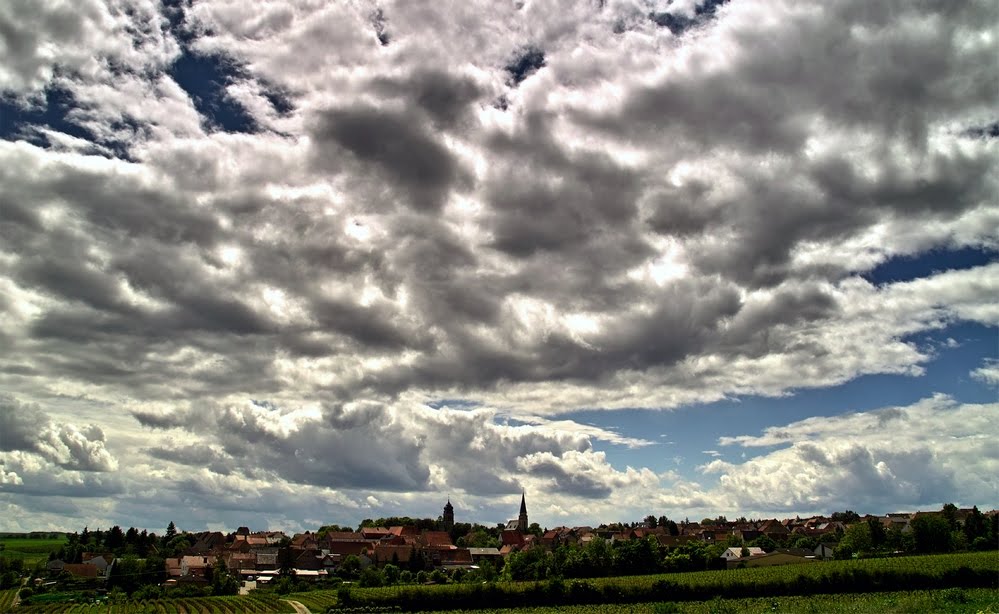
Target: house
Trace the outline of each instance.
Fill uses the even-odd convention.
[[[83,563],[93,565],[98,568],[100,577],[107,577],[110,569],[113,565],[114,559],[114,554],[106,554],[94,555],[86,552],[82,557]]]
[[[176,558],[169,558],[165,559],[165,565],[168,578],[176,578],[182,576],[181,557]]]
[[[448,548],[453,546],[450,536],[446,532],[440,531],[425,531],[419,540],[423,546],[430,548]]]
[[[318,548],[318,542],[313,534],[307,532],[303,534],[297,534],[292,538],[291,545],[293,548],[300,549],[313,549]]]
[[[754,556],[760,556],[766,554],[762,548],[756,547],[749,547],[745,548],[748,552],[746,557],[741,556],[743,548],[739,547],[729,547],[722,553],[721,558],[725,559],[727,562],[737,560],[741,558],[748,558]]]
[[[775,519],[765,521],[759,528],[759,531],[772,539],[781,540],[790,534],[788,528],[779,521]]]
[[[445,550],[436,550],[432,551],[432,560],[435,567],[440,567],[446,570],[459,569],[469,569],[474,567],[473,559],[468,548],[457,548]]]
[[[80,564],[65,564],[63,567],[63,571],[65,571],[76,577],[96,579],[100,577],[100,571],[97,566],[86,563],[82,563]]]
[[[216,558],[214,555],[187,555],[182,557],[180,562],[181,566],[181,577],[194,576],[205,578],[207,575],[206,569],[215,564]]]
[[[257,570],[276,570],[278,567],[278,563],[279,549],[274,547],[256,549],[255,552],[257,557],[256,562],[256,566]]]
[[[324,555],[321,551],[315,548],[300,549],[296,548],[291,548],[289,553],[293,568],[297,570],[307,570],[316,571],[323,568],[322,562]]]
[[[326,543],[343,542],[357,542],[364,541],[365,538],[363,534],[359,532],[327,532],[323,539],[324,539]]]
[[[498,562],[502,560],[502,555],[499,549],[495,548],[468,547],[467,549],[469,552],[473,562],[477,564],[486,561]]]
[[[238,573],[242,571],[252,570],[256,570],[257,554],[254,552],[241,552],[236,551],[232,552],[228,552],[222,556],[228,569],[234,573]]]
[[[546,549],[553,550],[560,545],[561,541],[560,531],[556,529],[552,529],[544,532],[540,539],[540,545]]]
[[[413,556],[420,556],[415,547],[407,545],[398,545],[376,544],[373,549],[373,560],[376,565],[380,567],[390,563],[398,565],[405,565],[409,563]]]
[[[836,546],[834,544],[826,543],[821,543],[814,549],[814,553],[817,558],[824,560],[830,560],[834,558],[834,551]]]
[[[361,530],[361,534],[365,540],[380,540],[385,537],[391,535],[389,529],[382,527],[363,527]]]
[[[205,532],[197,534],[197,541],[188,549],[187,554],[196,555],[200,554],[203,555],[218,551],[222,549],[226,542],[225,536],[220,532]]]

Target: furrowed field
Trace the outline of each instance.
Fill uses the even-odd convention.
[[[658,601],[703,601],[718,597],[735,598],[946,589],[953,587],[999,589],[999,552],[988,552],[827,562],[776,567],[599,579],[478,585],[409,586],[361,589],[353,588],[340,594],[342,605],[362,607],[397,606],[404,610],[443,610],[576,604],[635,603]],[[302,593],[292,597],[307,604],[314,602],[318,609],[328,603],[318,603],[321,593]]]
[[[988,552],[827,562],[777,567],[580,580],[486,584],[413,585],[377,588],[342,587],[337,591],[316,591],[287,595],[318,614],[334,606],[350,610],[455,611],[469,610],[488,611],[506,607],[537,614],[555,613],[556,609],[532,606],[558,606],[559,613],[624,612],[986,612],[999,613],[999,552]],[[295,611],[289,603],[268,592],[245,596],[162,599],[109,604],[50,602],[17,607],[16,613],[92,613],[133,614],[141,613],[190,614],[286,613]],[[9,605],[13,592],[0,592],[0,603]]]
[[[156,599],[113,604],[91,603],[38,603],[28,606],[20,606],[13,612],[32,614],[52,614],[56,613],[79,614],[234,614],[292,613],[296,611],[291,605],[272,594],[262,593],[248,596],[203,597],[168,599]]]
[[[846,614],[869,613],[875,614],[928,613],[999,613],[999,596],[993,589],[945,589],[937,591],[925,591],[853,594],[849,595],[822,595],[767,598],[720,599],[696,602],[669,602],[630,604],[614,604],[517,609],[513,610],[475,610],[479,614],[509,614],[514,611],[520,614],[725,614],[771,614],[775,612],[787,614]],[[452,610],[448,614],[462,614]]]

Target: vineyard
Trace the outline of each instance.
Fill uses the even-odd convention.
[[[292,606],[275,595],[266,593],[245,596],[203,597],[153,599],[112,604],[104,603],[69,603],[65,602],[41,603],[18,607],[14,612],[29,614],[179,614],[252,614],[291,613],[296,611]],[[0,607],[0,612],[8,611]]]
[[[973,588],[999,588],[999,553],[992,552],[827,562],[763,568],[581,580],[474,585],[407,586],[375,588],[351,588],[342,605],[354,607],[377,606],[397,606],[404,610],[443,610],[506,607],[519,607],[532,604],[552,604],[638,603],[654,601],[702,601],[721,596],[728,598],[761,597],[938,589],[954,587]],[[319,601],[322,592],[297,594],[293,599],[316,604],[316,609],[332,603],[333,593],[326,593],[331,601]]]
[[[771,614],[776,611],[785,614],[883,614],[925,612],[938,612],[978,614],[999,614],[999,595],[991,589],[947,589],[936,591],[914,591],[841,595],[823,595],[768,598],[718,599],[694,602],[671,602],[526,608],[514,610],[519,614],[731,614]],[[477,610],[476,614],[511,614],[512,610]],[[461,614],[461,611],[448,611],[448,614]]]
[[[17,593],[16,589],[11,589],[9,590],[0,591],[0,612],[6,612],[11,608]]]

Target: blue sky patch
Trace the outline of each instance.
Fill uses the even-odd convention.
[[[935,273],[951,270],[962,270],[986,265],[995,261],[999,255],[994,251],[969,247],[957,249],[937,249],[911,256],[904,256],[892,258],[882,263],[870,271],[862,275],[865,280],[877,285],[909,281],[929,276]]]
[[[205,119],[210,131],[214,128],[225,132],[252,133],[257,131],[257,123],[241,105],[226,94],[226,86],[245,75],[242,68],[231,59],[218,55],[209,56],[194,54],[186,50],[169,69],[168,74],[188,93],[200,115]]]

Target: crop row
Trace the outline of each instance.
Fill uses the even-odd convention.
[[[273,595],[263,594],[246,596],[170,598],[156,599],[109,604],[105,603],[80,604],[68,603],[54,603],[26,606],[17,610],[26,614],[51,614],[55,613],[78,614],[236,614],[252,613],[265,614],[295,611],[290,605]]]
[[[861,614],[865,613],[880,614],[895,612],[999,612],[999,596],[992,589],[947,589],[931,591],[900,592],[776,597],[732,599],[714,599],[692,602],[669,602],[541,607],[518,609],[518,614],[703,614],[737,613],[742,614],[770,614],[777,611],[786,614]],[[476,614],[510,614],[510,610],[480,610]],[[463,614],[459,611],[446,611],[450,614]]]
[[[398,606],[405,610],[419,610],[497,607],[520,607],[530,604],[634,603],[658,600],[680,601],[709,599],[717,596],[742,597],[930,589],[953,587],[999,587],[999,557],[996,552],[844,561],[734,570],[566,581],[555,580],[544,583],[529,582],[479,585],[404,586],[363,589],[352,588],[341,606]]]

